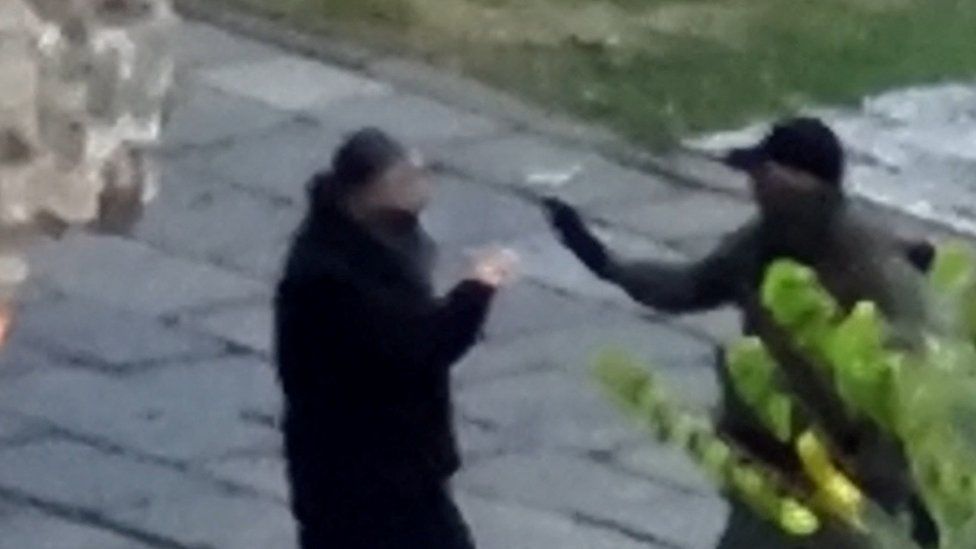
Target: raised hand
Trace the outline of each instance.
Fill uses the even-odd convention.
[[[580,215],[573,207],[558,199],[550,197],[543,200],[542,205],[549,219],[550,223],[565,246],[571,251],[597,276],[606,277],[609,266],[609,257],[603,245],[589,231]]]
[[[585,226],[582,219],[578,213],[573,207],[559,199],[552,197],[547,197],[542,202],[550,223],[564,242],[566,241],[567,235],[575,234],[585,230]]]
[[[495,288],[510,284],[516,277],[518,264],[520,260],[518,254],[511,249],[503,248],[491,248],[477,255],[473,262],[469,278]]]

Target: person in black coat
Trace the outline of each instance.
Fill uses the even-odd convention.
[[[440,299],[435,297],[429,280],[434,247],[418,221],[432,191],[428,176],[401,145],[377,129],[365,129],[354,135],[336,152],[331,170],[315,176],[309,186],[310,209],[294,240],[276,296],[276,355],[286,406],[283,426],[293,511],[300,528],[301,549],[458,549],[474,547],[470,534],[448,491],[448,481],[461,464],[453,431],[449,379],[451,367],[476,343],[495,290],[510,277],[513,258],[509,252],[494,252],[476,261],[472,274]]]

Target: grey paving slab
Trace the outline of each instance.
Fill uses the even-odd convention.
[[[705,257],[716,249],[728,235],[725,233],[720,234],[713,234],[683,238],[672,241],[671,245],[682,254],[692,260],[697,260]]]
[[[576,457],[546,454],[542,455],[511,455],[483,461],[473,465],[460,475],[457,486],[476,494],[550,511],[576,514],[618,525],[669,544],[698,549],[714,547],[724,520],[725,506],[718,498],[695,495],[641,479],[636,476],[616,472],[596,462]]]
[[[509,452],[533,452],[546,451],[558,454],[568,449],[581,451],[609,451],[621,444],[639,438],[639,433],[621,420],[609,401],[605,399],[594,383],[560,372],[542,372],[515,377],[508,377],[470,387],[460,393],[457,399],[457,407],[466,416],[489,422],[492,426],[492,435],[498,438],[500,449]]]
[[[529,188],[539,193],[559,196],[580,205],[627,201],[637,197],[669,196],[675,192],[674,187],[664,185],[661,180],[616,165],[591,152],[557,146],[544,139],[522,134],[511,134],[507,136],[459,145],[441,152],[439,160],[476,179],[497,184]]]
[[[681,356],[668,359],[652,359],[647,362],[648,366],[659,376],[662,385],[667,386],[678,401],[692,409],[699,410],[706,415],[720,403],[720,385],[717,375],[717,365],[714,352],[705,356]]]
[[[613,458],[614,463],[635,474],[645,476],[655,482],[679,486],[696,493],[713,495],[716,491],[713,483],[690,459],[677,449],[662,445],[654,441],[650,435],[645,435],[642,441],[635,445],[621,449]]]
[[[7,383],[14,379],[61,366],[62,363],[39,349],[22,335],[19,329],[15,329],[0,353],[0,384]]]
[[[615,344],[612,337],[601,340],[594,333],[577,333],[579,341],[570,339],[573,333],[565,333],[560,341],[553,337],[536,337],[521,349],[531,349],[521,353],[511,348],[502,350],[489,348],[476,351],[458,369],[456,402],[461,415],[461,440],[474,453],[572,449],[580,451],[608,451],[621,444],[642,438],[638,428],[612,406],[592,376],[593,361],[602,349],[610,348],[629,352],[659,375],[661,381],[679,401],[706,414],[717,405],[720,393],[712,353],[703,349],[700,354],[677,355],[665,358],[649,358],[639,351],[640,345]],[[675,351],[666,348],[654,350],[657,355]],[[477,421],[475,426],[466,426],[464,421]]]
[[[736,308],[727,307],[706,312],[676,316],[672,318],[675,323],[688,327],[707,336],[717,343],[725,345],[737,341],[742,335],[742,322],[741,315]]]
[[[216,461],[205,466],[214,476],[253,488],[281,503],[286,503],[290,501],[290,491],[286,478],[286,465],[282,454],[274,455],[240,456]]]
[[[632,302],[621,289],[597,278],[569,251],[560,243],[550,230],[539,233],[525,235],[507,244],[521,257],[520,270],[529,279],[577,295],[628,305]]]
[[[686,190],[662,179],[645,173],[623,168],[618,165],[602,161],[594,163],[579,177],[547,193],[560,197],[574,204],[583,205],[596,214],[621,205],[634,204],[685,196]]]
[[[622,289],[596,277],[562,244],[547,226],[543,231],[534,233],[523,233],[520,238],[511,241],[507,244],[521,256],[520,270],[527,278],[587,299],[604,300],[626,308],[635,309],[640,308]],[[604,230],[594,226],[593,231],[608,248],[624,259],[680,262],[684,260],[677,252],[649,239],[617,230]]]
[[[18,333],[43,348],[82,364],[88,364],[123,371],[129,366],[182,358],[212,357],[222,352],[225,347],[218,340],[164,325],[158,320],[148,316],[135,314],[81,298],[68,298],[60,301],[29,306],[18,318]]]
[[[38,439],[48,433],[48,430],[37,422],[14,414],[4,413],[0,413],[0,447],[17,445],[21,445]]]
[[[211,458],[265,443],[277,443],[280,434],[274,429],[246,421],[247,415],[256,409],[273,415],[277,413],[280,398],[271,367],[263,362],[244,357],[233,358],[157,369],[134,378],[116,378],[80,370],[44,373],[20,379],[0,387],[0,408],[43,418],[64,428],[84,434],[97,436],[151,455],[187,460]]]
[[[295,115],[213,88],[183,81],[174,91],[174,108],[162,132],[162,150],[172,152],[187,148],[226,142],[242,136],[261,132],[285,122]]]
[[[280,50],[252,40],[235,35],[210,25],[184,20],[177,28],[177,34],[174,44],[175,50],[174,55],[179,73],[186,78],[192,69],[225,65],[238,62],[267,60],[282,55]]]
[[[616,532],[580,524],[563,515],[530,508],[516,504],[489,500],[461,493],[457,497],[460,508],[469,522],[478,547],[484,549],[533,549],[548,548],[571,549],[652,549],[662,546],[632,539]]]
[[[26,305],[30,304],[54,301],[63,297],[60,291],[45,282],[37,277],[30,277],[18,290],[16,296],[14,296],[15,302],[19,305]]]
[[[527,335],[532,333],[591,322],[609,310],[606,305],[582,300],[527,282],[522,282],[507,289],[496,296],[485,330],[486,338],[500,340]]]
[[[688,257],[679,249],[662,243],[639,233],[617,226],[608,226],[592,225],[591,230],[606,246],[622,259],[632,261],[650,260],[655,261],[680,261]]]
[[[251,297],[268,293],[266,285],[251,279],[229,273],[208,265],[175,258],[136,242],[116,237],[100,237],[83,234],[68,236],[62,241],[37,247],[31,253],[35,273],[65,293],[102,302],[124,310],[155,315],[176,312],[188,307]]]
[[[208,171],[219,178],[250,188],[288,199],[300,206],[305,205],[306,184],[314,173],[329,167],[334,150],[341,143],[343,135],[311,122],[300,121],[280,126],[273,131],[239,140],[232,145],[204,156],[201,161]]]
[[[353,97],[365,97],[390,94],[393,90],[387,85],[351,72],[294,56],[283,55],[274,59],[250,62],[244,62],[200,70],[201,79],[217,89],[259,101],[276,108],[292,111],[311,109]]]
[[[136,238],[173,253],[193,259],[216,263],[270,282],[278,277],[284,252],[291,237],[303,214],[296,205],[233,186],[218,176],[193,168],[186,163],[168,162],[162,166],[162,180],[159,195],[136,226],[134,234]]]
[[[18,439],[27,428],[27,427],[23,421],[14,416],[0,413],[0,445],[6,444],[8,442],[12,439]]]
[[[722,164],[710,160],[696,154],[691,154],[679,150],[657,156],[654,161],[662,171],[699,184],[704,184],[708,187],[747,196],[750,188],[747,177],[740,172],[729,169]],[[750,145],[756,143],[762,134],[753,130],[747,133],[743,141]],[[736,146],[740,146],[740,140],[736,140]]]
[[[211,547],[218,549],[294,549],[297,545],[294,523],[288,508],[281,504],[259,499],[223,495],[209,491],[198,489],[174,495],[155,498],[144,506],[131,509],[118,513],[118,520],[138,525],[148,531],[171,532],[173,537],[185,545]]]
[[[10,517],[0,517],[0,529],[4,533],[0,538],[0,549],[149,549],[149,546],[129,537],[125,537],[106,530],[53,517],[37,511],[24,510]]]
[[[185,476],[171,469],[136,461],[114,454],[108,454],[82,445],[53,439],[26,446],[0,449],[0,487],[16,490],[35,498],[65,507],[72,507],[108,516],[163,496],[191,489],[192,481]]]
[[[6,500],[0,500],[0,524],[3,524],[4,522],[9,520],[13,517],[24,512],[23,508],[7,502]]]
[[[458,442],[463,464],[473,463],[479,460],[498,455],[505,452],[504,440],[498,436],[492,425],[486,423],[476,418],[469,418],[460,413],[455,416],[455,435]]]
[[[499,125],[489,119],[451,107],[423,97],[399,93],[391,96],[383,95],[342,100],[319,108],[310,109],[310,114],[330,129],[346,133],[368,126],[381,128],[407,143],[415,145],[431,144],[457,139],[465,139],[492,134],[500,129]]]
[[[589,318],[579,323],[499,341],[488,340],[472,351],[456,369],[456,377],[463,386],[485,380],[539,371],[557,370],[577,375],[577,379],[589,377],[593,360],[603,351],[609,349],[623,351],[660,368],[680,368],[686,365],[709,365],[714,354],[714,345],[662,323],[652,323],[624,314],[604,314]]]
[[[701,193],[677,199],[643,204],[634,204],[614,212],[608,211],[604,215],[605,219],[618,225],[641,233],[661,241],[674,241],[704,236],[720,235],[735,230],[754,216],[756,208],[747,202],[717,194]]]
[[[441,247],[451,248],[476,247],[495,243],[504,244],[525,234],[541,231],[546,228],[545,220],[538,208],[517,197],[472,181],[446,176],[438,176],[436,180],[436,193],[430,207],[423,215],[424,226]]]
[[[270,354],[272,350],[273,316],[270,301],[261,300],[260,302],[222,307],[210,312],[192,315],[184,319],[187,324],[200,330],[260,353]]]

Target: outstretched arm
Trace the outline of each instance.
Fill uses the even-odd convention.
[[[740,276],[738,245],[728,242],[710,255],[700,261],[682,264],[653,261],[627,261],[616,258],[586,227],[579,215],[572,207],[556,199],[548,199],[544,203],[553,227],[566,247],[574,253],[595,275],[619,286],[637,301],[654,308],[670,312],[688,312],[716,307],[733,298],[735,285]]]

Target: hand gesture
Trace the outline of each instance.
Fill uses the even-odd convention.
[[[543,200],[542,205],[546,213],[550,223],[563,241],[572,240],[572,236],[586,231],[583,221],[577,211],[571,206],[559,199],[552,197],[548,197]]]
[[[503,248],[493,248],[478,254],[473,262],[470,279],[478,281],[495,288],[507,285],[513,281],[516,275],[517,266],[519,262],[519,255],[511,249]]]
[[[543,200],[542,205],[546,212],[550,222],[562,243],[586,265],[597,276],[606,277],[609,266],[609,260],[608,253],[600,241],[590,233],[581,217],[575,209],[559,199],[550,197]]]

